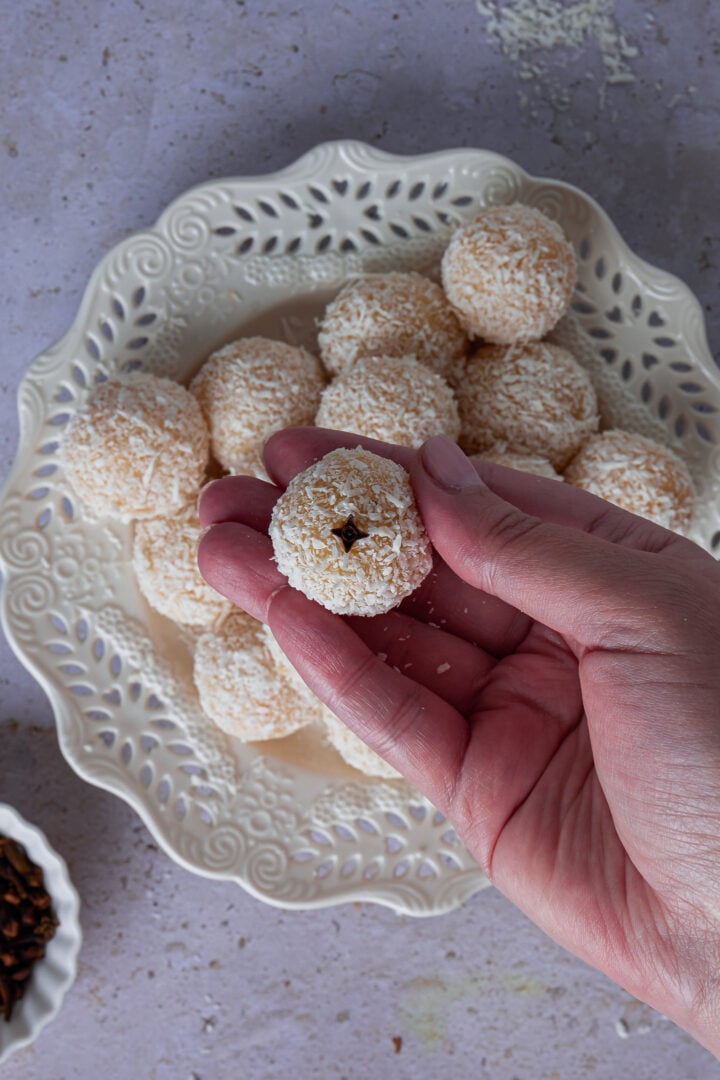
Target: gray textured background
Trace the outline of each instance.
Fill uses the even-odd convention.
[[[16,449],[15,390],[31,358],[67,330],[97,259],[128,233],[151,223],[172,197],[205,178],[267,172],[286,164],[321,140],[352,136],[401,154],[468,145],[498,150],[534,173],[574,182],[601,202],[635,251],[686,280],[705,306],[711,347],[718,351],[720,104],[720,8],[710,0],[606,0],[617,25],[638,53],[625,61],[633,81],[606,86],[597,42],[589,38],[574,49],[539,49],[526,59],[505,54],[472,0],[269,3],[176,0],[172,5],[131,0],[1,1],[0,180],[4,226],[0,260],[0,472],[7,472]],[[33,1047],[19,1053],[2,1070],[8,1080],[276,1078],[467,1077],[518,1080],[624,1076],[691,1080],[719,1075],[718,1066],[680,1031],[554,945],[495,893],[486,891],[449,916],[417,922],[366,904],[300,914],[270,910],[233,887],[195,878],[169,861],[124,803],[77,780],[58,752],[49,704],[3,643],[0,647],[0,796],[42,827],[67,860],[82,897],[85,938],[78,977],[60,1016]],[[524,60],[535,64],[536,78],[523,80]]]

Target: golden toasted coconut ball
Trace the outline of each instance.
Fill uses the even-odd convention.
[[[203,531],[194,501],[177,514],[145,520],[136,524],[133,545],[133,567],[142,593],[152,607],[175,622],[200,627],[211,626],[231,611],[232,604],[205,582],[197,566],[197,549]]]
[[[347,431],[406,446],[419,447],[430,436],[443,433],[454,439],[459,438],[460,426],[457,403],[452,390],[442,377],[409,357],[366,357],[358,360],[349,368],[336,377],[324,391],[315,420],[315,425]]]
[[[467,337],[439,285],[415,273],[392,272],[370,275],[350,281],[327,307],[318,336],[321,358],[328,372],[338,374],[362,357],[414,355],[418,361],[447,378],[451,377],[456,364],[467,352]]]
[[[319,361],[303,348],[259,337],[236,340],[212,354],[191,382],[190,389],[199,402],[210,429],[213,453],[222,466],[232,472],[251,472],[262,444],[273,432],[284,427],[311,424],[318,406],[325,380]]]
[[[489,207],[476,219],[455,232],[443,256],[442,279],[446,295],[470,335],[494,343],[525,342],[541,338],[555,325],[568,308],[576,281],[576,261],[573,249],[559,226],[537,209],[519,204]]]
[[[477,350],[468,364],[463,382],[456,391],[461,422],[460,444],[469,453],[483,453],[500,441],[515,451],[526,451],[546,457],[557,470],[561,470],[582,445],[598,428],[599,421],[596,395],[589,376],[569,352],[562,347],[545,343],[530,343],[515,347],[483,346]]]
[[[394,608],[421,583],[432,567],[431,545],[419,515],[408,475],[398,464],[359,448],[352,450],[336,449],[293,479],[274,507],[270,529],[278,569],[287,577],[291,586],[338,614],[375,615]]]
[[[478,455],[482,460],[551,479],[562,481],[563,477],[555,470],[549,460],[544,456],[528,452],[509,450],[505,444],[498,443],[489,450]]]
[[[209,434],[197,401],[183,386],[171,380],[141,373],[137,373],[99,384],[74,418],[64,438],[62,451],[69,478],[75,490],[89,509],[100,516],[113,515],[127,520],[174,512],[180,509],[196,494],[205,472],[209,454]]]
[[[695,491],[687,466],[675,453],[665,446],[639,435],[620,430],[611,430],[595,436],[586,443],[564,471],[566,481],[671,530],[684,531],[690,523],[694,507]]]
[[[194,663],[194,678],[203,710],[223,731],[244,741],[253,741],[285,737],[312,721],[316,717],[303,697],[279,669],[268,649],[262,634],[262,624],[244,612],[235,610],[216,628],[203,634],[197,641]]]
[[[387,779],[399,779],[402,775],[376,753],[356,735],[328,708],[322,704],[320,712],[329,744],[341,755],[347,764],[367,775]]]

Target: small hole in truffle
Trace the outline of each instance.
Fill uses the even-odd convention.
[[[353,515],[349,515],[345,523],[331,530],[332,534],[340,539],[343,545],[345,553],[349,553],[355,542],[367,538],[368,534],[363,532],[355,523]]]

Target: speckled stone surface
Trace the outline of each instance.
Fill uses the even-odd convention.
[[[720,167],[720,10],[714,0],[608,0],[607,8],[632,50],[623,62],[631,80],[606,86],[597,40],[514,56],[471,0],[366,0],[361,4],[175,0],[173,6],[136,0],[15,3],[1,0],[4,58],[0,70],[0,181],[4,230],[0,270],[0,471],[7,472],[17,446],[16,388],[30,359],[68,329],[96,260],[132,230],[148,225],[174,196],[205,178],[260,173],[281,167],[321,140],[352,136],[402,154],[466,145],[498,150],[534,173],[571,181],[598,198],[635,251],[686,280],[706,309],[711,347],[719,347],[720,203],[717,196]],[[418,922],[366,904],[297,914],[270,909],[230,885],[195,878],[165,857],[135,815],[121,801],[78,780],[59,753],[47,700],[4,643],[0,647],[0,796],[41,827],[67,860],[81,896],[85,938],[78,978],[56,1022],[3,1067],[3,1080],[225,1080],[285,1077],[534,1080],[625,1077],[703,1080],[720,1074],[714,1061],[678,1029],[549,941],[496,893],[487,890],[450,915]]]

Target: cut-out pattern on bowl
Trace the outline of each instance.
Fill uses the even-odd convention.
[[[305,751],[234,745],[204,719],[189,676],[189,638],[144,605],[130,569],[130,529],[119,523],[90,519],[67,484],[59,454],[64,428],[93,387],[117,373],[141,369],[185,381],[209,352],[241,333],[264,333],[314,348],[316,319],[331,296],[353,275],[393,269],[417,270],[437,279],[439,260],[453,229],[488,204],[522,201],[538,207],[562,224],[578,253],[580,276],[571,311],[553,335],[574,350],[598,386],[605,423],[643,432],[675,446],[690,464],[701,498],[692,537],[710,550],[720,550],[720,382],[706,344],[700,307],[683,284],[633,255],[593,200],[565,184],[531,178],[506,158],[475,149],[401,159],[350,141],[322,146],[275,176],[212,183],[193,189],[170,206],[153,229],[130,237],[111,251],[93,273],[74,326],[61,341],[34,360],[19,390],[21,444],[0,505],[0,557],[5,575],[3,623],[18,654],[46,689],[55,710],[62,750],[80,775],[122,796],[138,811],[171,857],[199,873],[235,880],[271,904],[307,907],[353,899],[374,900],[417,915],[449,910],[488,882],[442,816],[405,784],[368,781],[349,771],[312,768]]]

